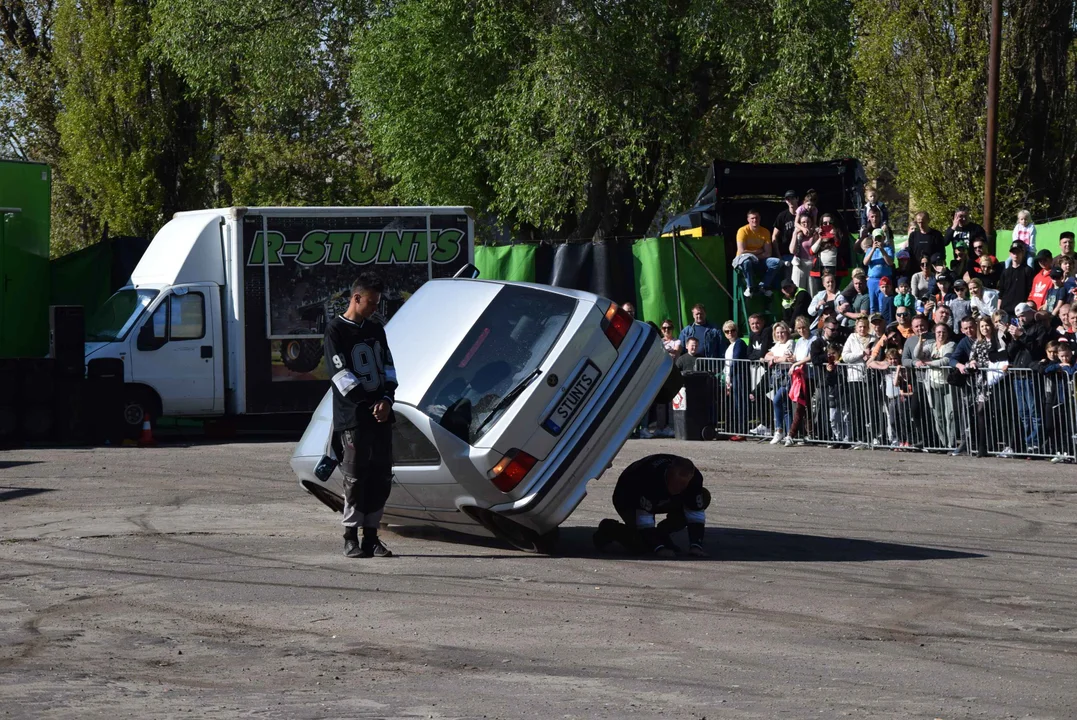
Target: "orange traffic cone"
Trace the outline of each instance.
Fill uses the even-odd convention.
[[[150,419],[148,412],[144,412],[142,428],[138,443],[142,447],[148,447],[153,446],[156,444],[153,437]]]

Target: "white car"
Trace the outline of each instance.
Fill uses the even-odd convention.
[[[385,326],[399,381],[394,407],[394,479],[383,522],[404,525],[429,525],[477,535],[493,535],[524,551],[552,551],[557,528],[585,498],[588,482],[604,472],[659,393],[670,374],[671,361],[653,327],[632,320],[616,303],[589,293],[534,284],[462,279],[429,280],[403,306]],[[331,432],[332,392],[323,398],[290,461],[302,487],[335,511],[343,509],[340,469],[324,484],[313,471],[327,450]]]

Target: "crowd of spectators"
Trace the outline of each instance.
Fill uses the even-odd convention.
[[[669,319],[661,324],[664,345],[682,372],[695,370],[698,358],[724,358],[720,380],[730,401],[723,408],[733,421],[746,419],[749,405],[764,394],[773,405],[773,429],[760,424],[754,431],[772,433],[772,444],[796,445],[807,425],[813,425],[813,435],[856,446],[886,444],[898,449],[934,447],[955,453],[1053,455],[1053,461],[1068,461],[1074,448],[1074,357],[1077,344],[1077,269],[1073,233],[1061,233],[1058,256],[1045,249],[1036,250],[1036,230],[1027,211],[1020,212],[1004,264],[992,255],[985,230],[960,205],[945,233],[933,227],[928,213],[917,213],[903,245],[896,248],[887,209],[869,189],[856,233],[840,231],[833,215],[819,209],[815,193],[785,193],[786,210],[777,216],[773,230],[762,227],[759,211],[748,211],[746,225],[739,230],[733,269],[744,279],[744,297],[780,295],[781,313],[772,325],[763,312],[750,315],[746,336],[732,319],[719,328],[709,323],[702,303],[692,307],[692,323],[679,331]],[[769,372],[733,371],[739,360],[755,360]]]

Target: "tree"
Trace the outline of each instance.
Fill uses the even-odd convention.
[[[204,104],[219,163],[218,203],[225,204],[370,204],[379,198],[379,178],[347,87],[348,64],[346,54],[352,31],[367,14],[363,0],[317,0],[301,3],[278,0],[156,0],[154,7],[154,49],[174,66]]]
[[[795,19],[805,3],[723,2],[510,2],[451,0],[406,0],[384,4],[355,40],[352,88],[365,113],[375,151],[397,183],[394,189],[405,201],[472,204],[496,217],[523,238],[593,239],[646,232],[662,203],[681,202],[698,188],[702,170],[713,157],[803,159],[831,152],[839,140],[843,104],[841,63],[848,58],[847,1],[811,0],[812,24]]]
[[[959,202],[977,206],[983,197],[989,4],[981,0],[856,0],[857,38],[853,60],[858,90],[865,100],[857,106],[870,153],[879,161],[894,168],[898,184],[910,192],[918,208],[947,219]],[[1019,207],[1028,207],[1041,214],[1076,211],[1073,175],[1077,161],[1077,135],[1073,127],[1075,83],[1072,52],[1074,4],[1072,0],[1011,0],[1005,4],[999,107],[997,218],[1014,218]]]
[[[206,170],[210,154],[200,104],[188,98],[188,88],[168,63],[149,53],[150,15],[148,3],[137,0],[66,0],[59,5],[55,29],[55,62],[63,80],[61,93],[62,107],[57,122],[64,152],[60,165],[70,182],[92,202],[98,216],[108,224],[112,233],[150,236],[177,211],[201,207],[207,196]]]
[[[51,251],[56,255],[81,247],[97,238],[101,227],[86,199],[70,184],[60,166],[63,153],[56,121],[60,108],[60,81],[53,60],[52,28],[56,10],[52,0],[0,0],[0,155],[48,163],[53,168],[52,185]]]
[[[469,204],[490,212],[523,236],[580,239],[644,233],[677,173],[685,170],[692,150],[709,155],[720,126],[730,117],[716,101],[722,90],[713,45],[706,40],[717,31],[714,3],[609,3],[579,4],[443,0],[407,1],[388,5],[355,37],[353,89],[362,107],[377,154],[397,183],[394,189],[406,202]]]

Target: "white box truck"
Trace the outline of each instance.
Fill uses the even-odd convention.
[[[328,387],[321,344],[326,320],[346,307],[352,282],[362,271],[375,271],[385,282],[381,311],[385,320],[427,279],[451,276],[474,261],[474,217],[468,207],[236,207],[178,213],[157,233],[133,273],[129,284],[115,293],[86,323],[86,361],[108,358],[115,370],[122,361],[124,422],[141,427],[143,414],[185,417],[313,412]]]

